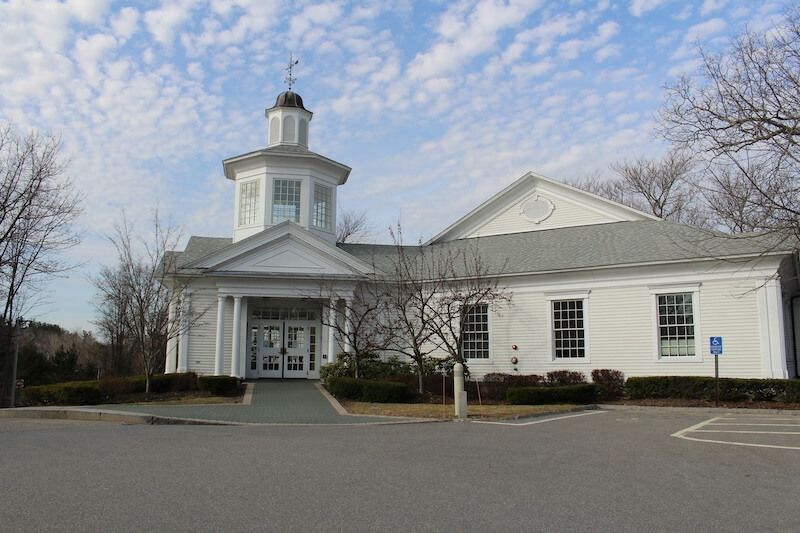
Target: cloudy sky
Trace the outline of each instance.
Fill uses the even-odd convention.
[[[340,191],[340,207],[368,211],[377,240],[386,240],[385,228],[400,219],[409,237],[429,237],[529,169],[564,181],[599,171],[607,175],[610,160],[661,153],[664,147],[652,134],[664,83],[696,68],[696,44],[719,50],[741,29],[768,30],[787,8],[787,1],[571,0],[374,1],[176,0],[130,3],[87,0],[30,2],[0,0],[0,122],[10,122],[21,131],[36,129],[61,136],[69,174],[84,198],[83,243],[69,254],[82,267],[49,285],[47,301],[31,314],[69,328],[91,328],[93,290],[89,280],[99,265],[111,263],[114,253],[104,236],[124,211],[140,228],[156,207],[182,227],[184,235],[230,236],[234,188],[222,175],[221,159],[265,146],[264,110],[281,90],[289,51],[300,57],[296,88],[314,114],[310,135],[310,148],[354,168],[349,181]]]

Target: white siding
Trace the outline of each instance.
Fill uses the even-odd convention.
[[[553,360],[549,338],[550,319],[549,304],[544,292],[516,292],[511,302],[502,309],[493,312],[490,322],[491,357],[489,361],[472,360],[467,363],[473,375],[479,377],[489,372],[513,372],[512,357],[518,357],[517,374],[540,374],[559,369],[581,370],[588,376],[592,369],[605,368],[621,370],[628,376],[653,375],[713,375],[713,357],[709,355],[708,335],[724,336],[724,354],[720,360],[720,375],[727,377],[761,377],[758,307],[753,281],[706,281],[700,286],[696,312],[699,322],[696,334],[700,341],[700,361],[659,360],[655,354],[654,296],[648,285],[592,289],[587,303],[587,332],[589,351],[588,360]],[[518,345],[518,350],[514,351],[511,345]]]
[[[493,218],[473,230],[468,236],[472,237],[531,231],[615,222],[620,220],[554,195],[535,191],[515,202],[509,207],[503,210]],[[521,207],[528,200],[537,196],[553,203],[554,209],[549,217],[538,223],[533,222],[521,214]]]
[[[194,325],[189,332],[188,370],[200,374],[213,374],[215,361],[217,301],[217,293],[215,288],[205,287],[201,288],[194,288],[192,295],[192,309],[193,313],[203,314]]]

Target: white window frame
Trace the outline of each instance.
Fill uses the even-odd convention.
[[[258,220],[261,192],[260,179],[250,179],[239,183],[238,190],[237,227],[241,228],[250,227],[258,225]],[[243,222],[243,194],[244,188],[255,185],[255,195],[251,214],[252,222]]]
[[[580,290],[578,291],[562,291],[545,293],[545,298],[547,309],[547,338],[549,353],[549,362],[553,364],[562,366],[569,365],[582,365],[591,363],[590,306],[590,290]],[[584,357],[580,358],[556,358],[555,349],[554,320],[552,301],[561,301],[562,300],[582,300],[583,311],[584,351]]]
[[[323,184],[315,182],[312,192],[311,205],[311,224],[314,228],[329,232],[333,231],[332,228],[333,214],[332,210],[333,206],[333,188]],[[318,189],[322,191],[327,191],[327,204],[325,210],[325,215],[324,219],[325,224],[321,225],[317,225],[317,193]]]
[[[651,326],[653,358],[657,362],[665,364],[690,363],[702,363],[704,359],[702,350],[701,313],[700,283],[690,284],[648,286],[651,302],[651,310],[652,326]],[[658,315],[658,295],[688,293],[692,295],[692,303],[695,349],[695,356],[660,356],[660,335]]]
[[[302,222],[303,190],[303,179],[285,178],[273,178],[271,190],[271,202],[270,225],[276,225],[289,220],[298,224]],[[299,188],[297,213],[296,220],[285,218],[282,220],[276,222],[275,211],[276,207],[275,196],[275,187],[278,182],[295,182]]]
[[[470,365],[481,363],[490,362],[492,359],[492,319],[491,306],[487,303],[482,302],[475,305],[482,305],[486,306],[486,312],[487,344],[487,358],[476,358],[466,357],[463,346],[464,338],[463,332],[461,332],[461,341],[462,345],[461,350],[462,355],[465,361],[470,361]]]

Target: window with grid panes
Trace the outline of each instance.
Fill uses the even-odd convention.
[[[694,314],[692,293],[675,293],[671,294],[657,294],[659,347],[659,357],[692,357],[696,355]]]
[[[256,223],[258,198],[259,194],[259,185],[258,181],[250,181],[240,184],[239,209],[239,218],[238,220],[239,226],[251,225]]]
[[[462,338],[462,354],[465,359],[489,359],[488,304],[479,304],[464,310]]]
[[[332,226],[331,211],[331,199],[332,195],[331,188],[318,184],[314,184],[314,196],[312,218],[312,225],[317,228],[330,231]]]
[[[553,342],[554,358],[558,359],[565,358],[586,358],[584,319],[584,301],[580,299],[571,299],[569,300],[555,300],[551,302],[552,308],[553,330]]]
[[[274,179],[273,184],[272,224],[277,224],[287,220],[300,223],[301,181],[285,179]]]

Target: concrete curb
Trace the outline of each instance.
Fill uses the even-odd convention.
[[[13,409],[0,409],[0,419],[12,419],[16,418],[37,419],[69,420],[110,422],[130,424],[169,425],[239,425],[235,423],[223,421],[169,417],[141,413],[94,409],[54,408],[15,408]]]
[[[605,410],[612,411],[636,411],[679,414],[721,414],[719,413],[758,415],[756,414],[769,415],[778,414],[788,416],[795,416],[800,417],[800,410],[786,409],[757,409],[751,408],[709,407],[656,406],[634,405],[610,404],[599,404],[595,407]]]
[[[198,425],[221,426],[263,426],[350,427],[409,424],[439,422],[448,420],[406,418],[391,420],[358,423],[354,422],[349,423],[277,422],[251,422],[188,418],[169,416],[162,416],[135,412],[81,408],[32,407],[28,408],[0,409],[0,419],[43,419],[111,422],[127,424],[166,425]],[[362,417],[362,415],[348,415],[352,417]]]

